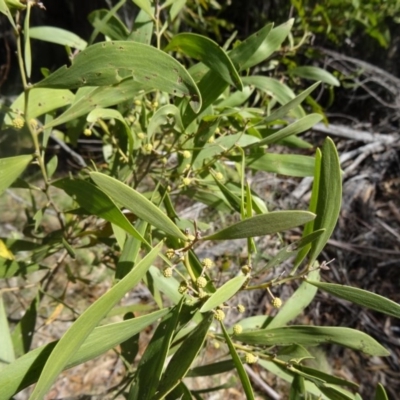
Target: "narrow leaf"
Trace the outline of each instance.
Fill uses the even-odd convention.
[[[255,216],[239,222],[211,235],[204,237],[203,240],[227,240],[261,236],[275,233],[290,229],[304,224],[309,221],[315,218],[315,214],[305,211],[276,211],[265,214]]]
[[[48,359],[44,367],[38,382],[29,400],[38,400],[43,398],[61,371],[64,369],[74,353],[80,348],[85,340],[96,326],[119,301],[122,297],[138,283],[156,258],[163,244],[161,241],[132,271],[121,280],[111,289],[96,301],[86,310],[80,316],[66,332],[57,344]]]
[[[4,367],[14,361],[15,357],[12,340],[10,332],[10,328],[8,322],[7,315],[4,304],[2,293],[0,291],[0,335],[1,339],[0,354],[0,368],[1,374]]]
[[[323,144],[322,151],[321,167],[318,188],[316,211],[316,216],[313,227],[314,230],[325,229],[325,232],[315,241],[311,245],[311,249],[309,255],[309,263],[312,265],[324,247],[331,236],[338,219],[341,206],[342,196],[342,179],[339,159],[334,142],[328,137]]]
[[[211,376],[230,371],[235,368],[235,365],[231,359],[227,360],[209,364],[203,365],[192,369],[188,372],[187,377],[210,376]]]
[[[185,68],[171,56],[151,46],[131,41],[113,41],[98,43],[88,47],[76,56],[72,65],[68,68],[64,66],[60,68],[43,80],[35,84],[35,87],[62,88],[72,89],[87,86],[104,86],[117,84],[129,77],[133,77],[135,81],[139,82],[151,87],[180,97],[187,96],[192,99],[191,104],[195,113],[201,109],[201,96],[198,88]]]
[[[226,343],[228,346],[230,354],[231,354],[232,360],[235,365],[238,374],[242,384],[244,391],[247,400],[253,400],[255,399],[252,387],[248,376],[240,359],[223,323],[221,322],[220,324]]]
[[[136,334],[140,332],[149,325],[165,315],[170,310],[164,309],[144,316],[122,322],[110,324],[95,328],[82,345],[78,351],[72,354],[71,358],[63,369],[68,369],[92,359],[100,355]],[[49,344],[37,348],[21,357],[4,369],[0,375],[0,380],[1,394],[6,399],[10,399],[15,394],[38,380],[44,365],[58,342],[56,341]]]
[[[84,50],[87,46],[87,42],[74,33],[60,28],[48,26],[40,26],[36,27],[30,27],[30,36],[31,38],[49,42],[54,43],[61,45],[66,46],[80,50]]]
[[[219,74],[222,79],[229,84],[234,86],[239,90],[243,90],[243,85],[239,76],[231,60],[222,48],[215,42],[204,36],[192,33],[179,33],[181,34],[175,35],[164,50],[166,52],[175,50],[182,52],[190,57],[198,60],[202,62],[212,70]]]
[[[154,18],[153,15],[153,11],[150,0],[132,0],[138,7],[147,13],[150,17]]]
[[[243,275],[239,275],[228,281],[216,290],[211,296],[203,305],[200,309],[201,313],[207,312],[215,308],[231,298],[241,289],[247,278],[247,277]]]
[[[100,188],[103,191],[114,200],[134,213],[141,219],[158,228],[162,231],[183,240],[187,240],[186,236],[178,228],[159,208],[140,193],[119,181],[113,178],[98,172],[93,172],[89,175]]]
[[[343,285],[312,281],[307,279],[306,282],[322,290],[335,296],[367,308],[392,316],[396,318],[400,318],[400,305],[397,303],[387,298],[371,292],[357,288]]]
[[[126,217],[118,208],[115,204],[105,193],[89,182],[81,180],[65,178],[53,183],[54,186],[64,190],[69,195],[77,201],[86,211],[92,215],[96,215],[118,226],[123,229],[135,238],[142,242],[146,242],[142,235],[139,233]]]
[[[383,385],[380,383],[378,383],[376,390],[375,396],[374,400],[389,400],[389,399]]]
[[[307,79],[323,82],[333,86],[340,86],[340,82],[332,74],[325,70],[321,68],[312,66],[300,66],[290,70],[289,73],[293,75]]]
[[[28,165],[32,160],[32,155],[22,155],[13,157],[3,158],[0,159],[0,195],[21,175]]]
[[[301,326],[292,326],[273,329],[266,329],[246,332],[236,336],[237,340],[241,341],[247,344],[275,346],[281,345],[296,344],[307,346],[316,346],[325,343],[333,343],[354,349],[369,355],[378,356],[387,356],[390,354],[385,348],[372,338],[366,334],[360,331],[354,329],[337,327]]]
[[[192,363],[200,351],[202,347],[213,319],[212,313],[205,314],[203,319],[196,328],[191,331],[173,356],[168,365],[163,376],[154,398],[156,400],[160,400],[176,387],[179,383],[186,375]]]

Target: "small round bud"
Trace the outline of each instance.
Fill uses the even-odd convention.
[[[92,134],[92,130],[88,128],[84,129],[84,132],[83,132],[85,136],[91,136]]]
[[[258,358],[254,354],[250,353],[246,353],[245,358],[245,362],[248,364],[253,364],[257,362]]]
[[[175,250],[170,248],[170,249],[167,250],[165,254],[168,259],[172,259],[173,258],[175,254]]]
[[[146,136],[143,132],[139,132],[137,135],[140,140],[143,140]]]
[[[215,131],[216,134],[219,134],[220,132],[220,130],[218,126]]]
[[[217,341],[215,341],[214,340],[213,345],[215,349],[219,349],[220,347],[220,343]]]
[[[191,156],[191,152],[187,150],[183,151],[182,155],[184,159],[189,159]]]
[[[134,101],[134,103],[136,106],[140,106],[142,103],[142,101],[138,99]]]
[[[163,157],[161,160],[161,162],[165,165],[166,165],[168,161],[166,157]]]
[[[219,309],[215,311],[214,318],[218,321],[223,321],[225,318],[225,313],[220,309]]]
[[[219,172],[218,171],[215,175],[215,177],[218,181],[222,181],[224,178],[223,174]]]
[[[245,312],[245,308],[244,305],[240,304],[238,304],[237,307],[237,309],[239,313],[243,313]]]
[[[202,260],[202,263],[203,267],[204,267],[208,269],[212,268],[214,266],[214,262],[210,259],[208,258],[206,258]]]
[[[145,154],[149,154],[151,153],[153,149],[153,145],[150,143],[148,143],[143,146],[143,151]]]
[[[136,119],[135,116],[131,115],[128,116],[128,120],[130,123],[134,123]]]
[[[186,281],[181,281],[178,288],[178,292],[181,294],[184,294],[188,289],[188,285]]]
[[[22,129],[25,123],[24,119],[20,117],[16,117],[16,118],[12,120],[12,126],[17,130],[18,130]]]
[[[202,289],[199,288],[198,293],[198,295],[199,299],[203,299],[209,296],[207,292]]]
[[[238,334],[242,333],[243,329],[241,325],[237,324],[236,323],[233,327],[233,334],[236,335],[240,335]]]
[[[189,186],[191,184],[192,180],[190,178],[186,177],[182,179],[182,182],[184,186]]]
[[[202,277],[198,277],[200,278],[197,278],[196,284],[198,288],[203,288],[207,285],[207,281],[206,278]]]
[[[215,142],[215,138],[216,137],[212,136],[207,140],[207,143],[211,144]]]
[[[151,105],[152,105],[153,108],[158,108],[159,104],[158,101],[153,101]]]
[[[282,300],[280,298],[276,297],[273,299],[272,299],[271,303],[274,308],[279,309],[282,305]]]
[[[195,236],[192,234],[188,234],[186,235],[189,241],[194,241],[195,240]]]
[[[173,271],[171,267],[167,267],[165,268],[164,268],[163,272],[163,276],[167,278],[170,278],[172,275]]]
[[[241,267],[241,270],[244,275],[246,275],[250,273],[251,271],[251,267],[250,269],[249,265],[245,265]]]

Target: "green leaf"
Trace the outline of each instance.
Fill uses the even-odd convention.
[[[182,296],[178,291],[179,286],[179,282],[173,277],[165,278],[159,268],[151,267],[148,272],[153,280],[153,284],[159,291],[163,293],[175,304],[176,304],[181,300]]]
[[[312,279],[305,280],[310,284],[324,291],[342,299],[350,301],[355,304],[380,312],[393,317],[400,318],[400,305],[392,300],[371,292],[357,288],[343,285],[312,281]]]
[[[286,22],[271,30],[271,31],[266,38],[252,55],[248,57],[244,63],[241,67],[242,70],[249,68],[260,63],[265,60],[273,53],[279,49],[282,43],[288,36],[293,25],[294,19],[290,19],[290,20]]]
[[[303,360],[308,359],[313,359],[314,357],[302,346],[295,344],[296,345],[285,346],[279,349],[279,350],[276,354],[277,359],[284,362],[292,364],[300,364]]]
[[[299,106],[315,89],[319,84],[319,82],[317,82],[301,93],[296,97],[285,104],[279,108],[275,110],[267,117],[262,122],[266,123],[272,122],[280,119],[285,116],[293,109]]]
[[[8,19],[15,31],[17,31],[17,29],[15,23],[8,7],[4,0],[0,0],[0,12],[5,15]]]
[[[227,240],[244,238],[262,236],[279,232],[293,228],[303,224],[315,218],[315,214],[305,211],[275,211],[269,213],[255,216],[239,222],[211,235],[204,237],[203,240]]]
[[[221,322],[220,324],[226,343],[228,346],[230,354],[231,354],[232,360],[235,365],[238,374],[242,384],[244,391],[247,400],[255,399],[252,387],[248,376],[240,359],[223,323]]]
[[[153,11],[150,0],[132,0],[134,4],[135,4],[141,9],[147,13],[150,17],[154,18],[153,13]]]
[[[24,41],[24,55],[23,59],[25,67],[26,75],[27,78],[30,78],[32,69],[32,58],[30,38],[30,21],[31,9],[33,5],[32,3],[28,2],[27,5],[26,12],[24,20],[24,29],[23,33]],[[22,56],[22,54],[19,55]]]
[[[66,332],[58,342],[48,359],[46,363],[36,386],[29,400],[38,400],[43,398],[59,374],[65,367],[72,356],[81,346],[86,339],[96,326],[121,299],[122,297],[138,283],[156,258],[163,244],[161,241],[143,260],[136,265],[134,269],[102,296],[93,303],[89,308],[85,310]]]
[[[237,340],[241,341],[247,344],[274,346],[293,344],[297,344],[305,346],[316,346],[325,343],[332,343],[336,344],[360,351],[366,354],[374,356],[387,356],[390,354],[385,348],[372,338],[364,333],[354,329],[337,327],[301,326],[286,327],[271,329],[265,329],[247,332],[241,334],[236,336]]]
[[[49,42],[54,43],[61,45],[66,46],[80,50],[84,50],[87,46],[87,42],[74,33],[60,28],[48,26],[38,26],[36,27],[31,27],[29,33],[31,38]]]
[[[163,319],[158,326],[143,355],[140,360],[133,383],[134,387],[130,394],[130,400],[149,400],[153,399],[158,385],[160,381],[161,374],[167,357],[183,303],[182,300],[178,305],[173,308]]]
[[[192,363],[197,356],[203,346],[205,340],[210,326],[213,320],[213,313],[205,314],[203,320],[199,323],[197,327],[190,332],[185,339],[170,361],[167,367],[154,397],[155,400],[160,400],[176,387],[179,383],[186,375]]]
[[[129,30],[118,17],[119,16],[110,14],[110,10],[95,10],[89,14],[88,19],[92,26],[99,32],[108,37],[112,40],[126,40],[129,34]]]
[[[145,221],[164,232],[180,239],[187,240],[186,236],[178,228],[159,208],[140,193],[119,181],[113,178],[98,172],[93,172],[89,175],[97,185],[109,196],[118,203],[130,210],[140,218]]]
[[[255,86],[257,89],[261,90],[273,98],[277,101],[282,105],[287,103],[296,97],[293,91],[286,85],[282,83],[278,80],[273,78],[262,76],[248,76],[242,78],[243,83],[246,84]],[[306,115],[302,107],[299,105],[296,107],[289,111],[295,118],[300,119]]]
[[[145,11],[141,10],[136,17],[132,30],[128,38],[130,40],[145,44],[150,45],[153,33],[153,24],[154,26],[153,20]],[[152,10],[154,12],[153,7]]]
[[[29,93],[28,114],[30,118],[35,118],[42,115],[59,108],[71,104],[73,101],[75,96],[70,90],[50,89],[32,89]],[[25,96],[23,92],[12,104],[10,107],[13,110],[23,113],[25,109]],[[16,117],[18,114],[14,112],[6,113],[4,120],[4,124],[9,125],[12,123],[12,119]]]
[[[52,183],[52,185],[61,189],[62,189],[75,200],[91,215],[96,215],[118,226],[123,229],[135,238],[144,243],[146,242],[142,235],[139,233],[126,217],[118,208],[115,204],[105,193],[89,182],[82,180],[65,178]]]
[[[198,112],[201,108],[201,96],[199,90],[190,75],[182,65],[169,55],[151,46],[129,41],[112,41],[97,43],[88,47],[74,58],[73,64],[68,68],[64,66],[60,68],[43,80],[35,84],[34,87],[63,88],[73,89],[85,86],[104,86],[117,84],[131,76],[135,81],[167,93],[181,97],[186,96],[191,98],[191,105],[194,111]]]
[[[272,144],[293,135],[296,135],[309,129],[322,120],[322,116],[319,114],[309,114],[301,119],[283,128],[263,139],[257,143],[249,145],[248,147],[252,147]]]
[[[271,172],[294,177],[300,177],[313,176],[315,159],[313,157],[293,154],[281,154],[267,153],[262,155],[248,156],[246,158],[246,167],[259,171]]]
[[[219,74],[220,77],[227,83],[234,86],[239,90],[243,90],[243,85],[239,75],[231,60],[222,48],[216,43],[210,39],[204,36],[192,33],[181,33],[174,36],[167,46],[163,51],[178,51],[202,62],[212,70]]]
[[[311,245],[309,256],[309,263],[312,265],[330,238],[335,227],[338,219],[341,206],[342,196],[342,181],[340,163],[336,148],[334,142],[328,137],[323,144],[322,151],[321,167],[318,185],[318,191],[316,209],[316,216],[313,227],[314,230],[325,229],[325,232],[315,241]]]
[[[239,275],[229,280],[215,291],[203,305],[200,309],[201,313],[207,312],[215,308],[231,298],[241,289],[247,278],[247,277],[243,275]]]
[[[306,392],[305,388],[304,379],[302,376],[296,375],[294,376],[290,389],[289,398],[289,400],[302,400],[307,397],[306,396]]]
[[[0,195],[22,174],[28,165],[32,160],[32,155],[22,155],[13,157],[3,158],[0,159]]]
[[[18,262],[14,260],[11,260],[0,257],[0,279],[8,279],[15,276],[24,276],[24,277],[28,274],[35,272],[39,270],[47,269],[48,268],[35,263],[29,264],[22,262]]]
[[[75,100],[68,103],[72,103],[71,107],[69,108],[57,118],[45,125],[45,129],[51,127],[66,123],[83,115],[85,115],[99,107],[107,107],[127,101],[134,97],[143,89],[150,89],[143,84],[136,82],[132,79],[126,79],[118,85],[111,86],[97,87],[85,92],[82,96],[78,96],[78,95],[82,89],[78,90]],[[35,89],[33,93],[40,90],[44,91],[61,92],[61,90],[41,89]]]
[[[318,67],[310,66],[300,66],[290,70],[289,73],[293,75],[307,79],[323,82],[333,86],[340,86],[340,82],[333,75],[327,71]]]
[[[279,310],[277,314],[267,326],[268,330],[269,329],[277,328],[285,325],[292,320],[302,313],[305,308],[310,304],[316,295],[317,291],[312,285],[305,282],[303,282],[299,287],[293,294],[283,305]],[[319,270],[313,270],[309,275],[312,279],[316,280],[319,279]]]
[[[77,352],[74,352],[64,369],[68,369],[92,359],[100,355],[136,334],[140,332],[158,319],[164,316],[170,310],[164,309],[147,315],[133,319],[117,323],[110,324],[95,328],[87,338]],[[10,399],[15,394],[38,380],[44,365],[58,342],[56,341],[49,344],[37,348],[21,357],[0,372],[0,380],[1,394],[6,399]]]
[[[385,390],[382,384],[378,383],[376,390],[375,397],[374,399],[377,400],[389,400],[389,399]]]
[[[211,376],[230,371],[235,368],[235,365],[231,359],[223,361],[204,365],[196,367],[190,370],[186,376],[188,377]]]
[[[0,335],[1,339],[0,354],[0,368],[1,374],[3,369],[7,365],[11,363],[15,360],[15,356],[14,351],[12,340],[10,333],[10,329],[8,323],[7,314],[5,308],[1,291],[0,292]]]

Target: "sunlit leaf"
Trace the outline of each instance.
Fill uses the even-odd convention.
[[[290,229],[304,224],[309,221],[315,218],[315,214],[305,211],[276,211],[265,214],[255,216],[239,222],[211,235],[204,237],[203,240],[227,240],[261,236],[275,233]]]
[[[21,175],[33,158],[31,155],[22,155],[13,157],[3,158],[0,159],[0,195]]]
[[[144,11],[151,17],[153,17],[153,11],[150,0],[132,0],[138,7]]]
[[[383,385],[380,383],[378,383],[376,390],[375,396],[374,400],[389,400],[389,399]]]
[[[30,28],[30,36],[31,38],[49,42],[78,49],[79,50],[83,50],[87,47],[87,42],[74,33],[57,27],[47,26],[38,26]]]
[[[13,345],[10,333],[10,328],[8,322],[7,315],[4,304],[2,293],[0,291],[0,335],[1,339],[0,354],[0,368],[1,374],[3,369],[7,365],[11,363],[15,360],[15,356],[14,352]]]
[[[334,86],[340,86],[340,82],[332,74],[325,70],[321,68],[312,66],[299,66],[290,70],[289,73],[296,76],[316,81],[320,81],[328,84]]]

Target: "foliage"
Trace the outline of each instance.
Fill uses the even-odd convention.
[[[17,134],[30,133],[34,149],[32,153],[0,159],[0,193],[18,187],[30,193],[32,199],[27,226],[16,237],[3,237],[0,242],[0,277],[7,280],[21,275],[26,282],[29,275],[45,271],[35,286],[37,294],[11,333],[5,306],[0,301],[1,366],[0,385],[2,398],[9,398],[30,384],[36,383],[30,399],[42,399],[63,370],[93,358],[116,346],[127,367],[119,389],[128,399],[201,398],[201,394],[190,390],[183,379],[187,376],[215,375],[235,368],[247,399],[255,397],[244,363],[255,364],[291,383],[290,398],[357,399],[357,384],[305,366],[303,361],[312,357],[307,347],[331,342],[375,356],[387,356],[389,351],[365,333],[347,328],[288,325],[311,303],[318,289],[398,318],[400,307],[389,300],[363,290],[318,282],[327,264],[316,261],[336,225],[341,203],[341,172],[336,147],[330,138],[311,156],[272,152],[276,145],[313,148],[298,136],[324,117],[318,113],[307,114],[301,103],[310,97],[318,82],[297,95],[277,78],[256,74],[258,63],[279,64],[279,50],[290,33],[293,20],[279,26],[267,25],[241,42],[222,46],[200,34],[173,33],[186,2],[168,0],[160,5],[144,0],[133,1],[140,9],[131,31],[117,16],[122,0],[111,11],[99,10],[90,16],[94,29],[93,38],[103,33],[107,40],[92,45],[66,31],[49,27],[29,28],[29,15],[36,2],[28,2],[26,11],[11,8],[9,2],[0,1],[0,9],[17,28],[25,12],[24,40],[18,27],[15,32],[24,91],[11,106],[3,123]],[[79,279],[67,267],[79,250],[97,248],[108,253],[102,262],[112,271],[112,287],[82,312],[58,341],[30,350],[36,318],[42,299],[50,295],[63,305],[63,297],[49,293],[50,281],[65,268],[65,281]],[[290,176],[312,176],[314,180],[309,210],[273,210],[273,201],[265,202],[249,179],[253,170]],[[44,156],[50,137],[61,137],[65,146],[75,143],[81,134],[98,138],[103,143],[104,164],[87,166],[81,159],[83,168],[74,176],[59,176],[57,155],[48,160]],[[71,65],[45,74],[41,82],[28,83],[32,64],[30,40],[50,40],[65,47],[71,58]],[[242,267],[216,266],[214,260],[199,258],[198,248],[202,243],[246,239],[246,259]],[[153,297],[148,314],[111,324],[109,314],[122,298],[143,280]],[[245,311],[238,302],[239,294],[257,289],[267,291],[277,314],[269,316],[251,316],[230,327],[225,314]],[[256,237],[271,235],[304,225],[302,239],[286,245],[266,263],[257,254],[259,247]],[[222,221],[188,220],[179,217],[178,206],[187,198],[218,211]],[[157,320],[158,324],[140,360],[135,364],[135,354],[125,352],[125,344]],[[337,85],[335,78],[324,70],[298,68],[297,76]],[[293,282],[302,283],[285,304],[270,291]],[[213,343],[222,346],[224,359],[201,365],[202,356]],[[21,176],[28,165],[39,165],[41,182],[33,184]],[[47,210],[53,210],[60,228],[48,231],[43,226]],[[279,276],[273,269],[294,256],[292,271]],[[70,197],[73,207],[62,207],[54,195],[56,188]],[[46,203],[38,208],[34,199],[35,192],[45,193]],[[376,398],[385,398],[383,386],[379,386]],[[211,386],[201,392],[219,390]],[[260,281],[258,275],[269,277]]]

